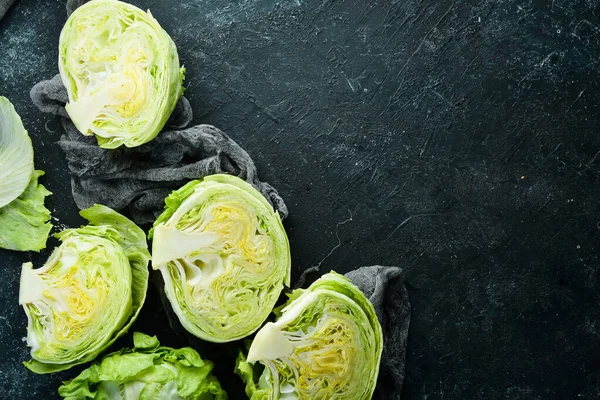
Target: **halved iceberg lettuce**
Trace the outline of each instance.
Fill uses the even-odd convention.
[[[122,145],[136,147],[153,139],[165,125],[183,92],[184,68],[180,68],[176,45],[151,14],[132,5],[115,0],[93,0],[78,8],[72,13],[61,32],[59,44],[59,72],[69,98],[66,110],[77,129],[85,135],[95,135],[101,148],[116,148]]]
[[[149,256],[144,232],[132,222],[108,207],[96,205],[80,213],[90,224],[77,229],[67,229],[56,235],[63,242],[53,252],[43,267],[34,270],[31,263],[23,264],[20,283],[19,302],[24,308],[28,319],[27,334],[27,343],[31,348],[32,360],[24,364],[32,371],[38,373],[48,373],[67,369],[74,365],[91,361],[128,330],[139,313],[146,296]]]
[[[289,286],[291,261],[288,239],[278,214],[261,194],[251,185],[239,178],[229,175],[219,174],[209,176],[200,181],[192,181],[170,195],[166,200],[165,210],[155,223],[150,235],[152,239],[152,267],[161,271],[167,298],[184,328],[197,337],[213,342],[226,342],[242,338],[257,330],[263,323],[274,306],[285,284]]]
[[[322,400],[329,399],[366,400],[371,399],[376,385],[383,347],[383,334],[373,306],[361,291],[344,276],[332,272],[324,275],[305,290],[300,289],[293,291],[287,303],[275,310],[277,322],[269,322],[258,331],[246,355],[240,352],[235,371],[246,384],[246,394],[251,400],[301,399]]]

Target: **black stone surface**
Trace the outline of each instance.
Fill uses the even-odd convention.
[[[261,177],[278,188],[292,213],[286,224],[292,247],[295,280],[304,268],[316,265],[342,272],[370,263],[405,267],[413,307],[403,399],[600,399],[600,277],[598,252],[600,237],[600,98],[600,2],[596,0],[465,0],[461,1],[421,0],[186,0],[182,1],[136,0],[132,3],[150,9],[178,45],[181,59],[187,68],[186,93],[195,111],[195,123],[212,123],[230,135],[255,158]],[[29,88],[56,73],[58,35],[67,15],[62,1],[18,0],[0,24],[0,92],[14,103],[33,139],[37,167],[48,171],[42,182],[55,194],[48,200],[58,227],[76,226],[82,222],[72,201],[64,157],[56,143],[60,134],[58,121],[35,110],[29,99]],[[0,257],[0,399],[54,399],[60,381],[74,376],[79,370],[48,376],[35,376],[20,364],[29,357],[24,342],[26,319],[18,304],[19,264],[30,259],[40,266],[50,252],[24,254],[2,251]],[[158,336],[165,345],[179,346],[184,342],[172,334],[154,288],[135,328]],[[234,367],[227,365],[220,377],[234,399],[241,398],[241,385],[225,373]],[[129,336],[115,347],[129,344]]]

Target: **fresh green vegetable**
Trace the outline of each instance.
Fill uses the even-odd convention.
[[[183,91],[184,68],[180,68],[176,45],[149,12],[145,13],[135,6],[115,0],[92,0],[75,10],[66,23],[60,35],[59,48],[59,68],[61,79],[67,90],[69,99],[66,109],[75,126],[85,135],[96,135],[99,145],[105,148],[116,148],[120,146],[135,147],[152,140],[165,125]]]
[[[157,219],[150,234],[152,238],[152,266],[160,271],[165,282],[165,292],[175,313],[186,330],[200,338],[214,342],[225,342],[242,338],[257,330],[271,311],[285,284],[289,286],[290,274],[290,253],[288,239],[278,214],[261,194],[249,184],[237,177],[221,174],[209,176],[200,181],[192,181],[168,196],[164,213]]]
[[[383,346],[383,334],[373,306],[360,290],[342,275],[332,272],[324,275],[307,289],[293,291],[287,303],[281,308],[275,310],[276,322],[270,322],[258,331],[246,356],[241,352],[237,362],[236,373],[246,382],[246,393],[251,400],[265,399],[340,399],[365,400],[371,398],[375,388]]]
[[[30,137],[24,127],[20,117],[16,112],[12,104],[7,98],[0,96],[0,207],[3,207],[17,198],[23,193],[30,183],[34,171],[33,154],[33,149]]]
[[[0,209],[0,248],[22,251],[33,250],[38,251],[45,248],[48,235],[53,225],[49,222],[50,216],[50,212],[44,205],[45,196],[51,194],[44,186],[38,183],[38,178],[45,173],[42,171],[34,171],[30,184],[26,189],[19,197]]]
[[[89,225],[76,229],[68,229],[56,235],[63,242],[51,255],[43,267],[34,270],[32,263],[25,263],[22,268],[19,301],[24,308],[28,319],[27,343],[31,348],[32,360],[24,364],[32,371],[38,373],[48,373],[67,369],[74,365],[90,361],[127,331],[136,318],[145,299],[148,280],[148,262],[150,258],[147,248],[144,232],[128,219],[107,207],[96,205],[80,212],[82,216],[89,221]]]
[[[44,205],[45,197],[51,193],[38,183],[38,179],[44,172],[34,170],[32,142],[13,106],[7,98],[0,96],[0,244],[0,248],[23,251],[33,250],[38,251],[45,248],[47,238],[53,224],[49,223],[50,212]]]
[[[226,400],[227,396],[216,377],[210,373],[214,365],[210,361],[202,360],[199,354],[191,348],[174,349],[160,345],[156,337],[151,337],[135,331],[134,336],[134,349],[124,349],[106,356],[102,361],[91,366],[74,379],[63,384],[58,391],[61,396],[68,400],[85,400],[89,399],[106,400]]]

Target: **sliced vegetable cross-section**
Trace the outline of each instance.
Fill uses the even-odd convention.
[[[275,311],[277,318],[276,322],[269,322],[258,331],[246,355],[240,352],[235,372],[246,382],[246,393],[251,400],[299,399],[314,400],[336,399],[343,400],[369,400],[373,395],[378,375],[383,346],[383,334],[373,306],[361,291],[342,275],[332,272],[322,276],[306,290],[299,289],[294,291],[285,305]]]
[[[35,270],[30,262],[22,266],[19,302],[24,308],[28,319],[27,334],[27,343],[31,348],[31,360],[24,364],[35,373],[47,373],[67,369],[74,365],[90,361],[114,342],[120,336],[126,332],[136,318],[145,299],[148,282],[148,262],[150,258],[144,232],[132,222],[108,207],[96,205],[80,212],[82,216],[89,221],[89,225],[76,229],[67,229],[56,235],[63,242],[53,252],[43,267]]]
[[[156,137],[169,118],[183,92],[184,68],[180,68],[177,50],[173,41],[151,14],[129,4],[115,0],[92,0],[75,10],[66,23],[60,35],[59,48],[59,72],[69,98],[66,110],[77,129],[85,135],[96,135],[99,145],[104,148],[135,147],[147,142]]]
[[[219,174],[209,176],[200,181],[192,181],[170,195],[166,200],[166,209],[157,220],[151,233],[152,240],[152,266],[160,271],[165,282],[164,288],[173,310],[186,330],[198,337],[213,342],[226,342],[242,338],[257,330],[263,323],[274,306],[285,284],[289,286],[290,274],[290,253],[288,239],[278,214],[256,189],[240,178],[228,175]]]

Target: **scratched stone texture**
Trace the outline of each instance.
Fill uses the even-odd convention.
[[[255,158],[261,178],[276,186],[288,204],[291,216],[285,223],[292,247],[294,281],[305,268],[317,265],[342,272],[370,264],[397,265],[405,269],[412,310],[403,399],[600,399],[600,244],[600,0],[465,0],[452,2],[448,0],[136,0],[132,3],[151,10],[176,43],[187,70],[186,94],[195,111],[194,123],[211,123],[229,134]],[[60,133],[58,121],[35,110],[27,95],[33,84],[56,74],[58,35],[67,15],[62,1],[18,0],[0,24],[0,94],[12,99],[33,139],[37,167],[48,172],[42,181],[54,194],[48,201],[58,227],[81,224],[71,195],[66,163],[57,143]],[[80,369],[49,376],[33,376],[20,363],[28,358],[24,342],[26,319],[17,304],[20,264],[31,259],[39,266],[50,253],[24,254],[2,251],[0,257],[0,399],[55,399],[59,381],[73,377]],[[158,336],[165,345],[180,346],[185,342],[170,331],[154,288],[135,328]],[[232,374],[232,360],[223,356],[217,373],[233,399],[242,399],[242,387]],[[113,349],[131,342],[123,338]]]

